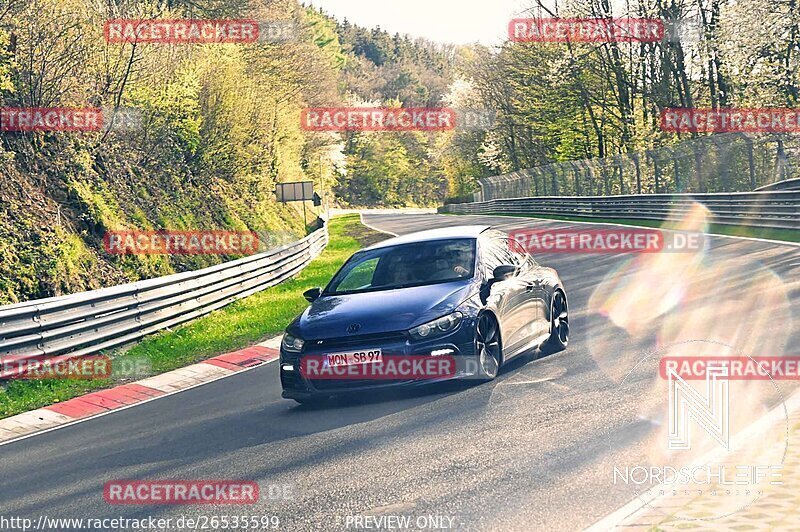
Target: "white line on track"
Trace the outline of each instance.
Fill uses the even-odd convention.
[[[400,236],[396,233],[393,233],[393,232],[377,228],[365,222],[364,219],[363,212],[359,211],[360,219],[361,224],[375,231],[380,232],[391,235],[395,237]]]

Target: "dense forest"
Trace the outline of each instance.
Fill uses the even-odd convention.
[[[346,105],[358,107],[367,105],[408,108],[441,106],[453,79],[455,48],[405,36],[391,35],[379,28],[365,29],[349,24],[345,19],[336,29],[344,51],[349,58],[342,73],[342,94]],[[442,144],[436,142],[444,133],[409,132],[346,132],[342,140],[345,164],[335,193],[344,201],[352,204],[399,206],[411,204],[433,205],[446,194],[448,183],[438,164]]]
[[[127,229],[227,229],[260,231],[269,245],[296,238],[305,231],[297,206],[277,204],[273,193],[276,182],[313,180],[329,205],[429,206],[474,192],[478,178],[561,161],[604,158],[679,143],[701,135],[666,133],[659,128],[659,113],[666,107],[796,107],[800,98],[800,12],[797,0],[644,0],[619,13],[608,0],[561,1],[557,12],[531,0],[532,15],[546,17],[649,17],[673,21],[681,32],[659,42],[553,43],[507,42],[497,47],[447,45],[357,26],[292,0],[0,0],[0,107],[90,107],[134,109],[140,127],[90,133],[0,132],[0,303],[61,294],[205,266],[226,257],[174,256],[108,256],[101,248],[105,231]],[[304,130],[298,118],[303,108],[324,106],[441,107],[490,111],[494,120],[490,127],[434,131],[320,133]],[[119,19],[243,18],[291,23],[295,30],[290,39],[250,43],[181,44],[111,43],[102,36],[105,21]]]
[[[692,141],[706,134],[693,132],[679,134],[664,132],[660,127],[661,111],[667,108],[796,108],[800,102],[800,4],[795,0],[648,0],[628,4],[628,10],[622,10],[607,0],[574,0],[558,4],[562,9],[552,9],[550,1],[532,0],[532,14],[539,17],[636,18],[656,19],[664,22],[666,37],[655,42],[627,42],[552,43],[508,42],[496,51],[477,47],[465,70],[472,87],[487,106],[498,110],[497,121],[481,145],[491,157],[482,159],[497,174],[568,160],[606,158],[668,146],[690,146],[700,158],[706,144]],[[777,135],[769,138],[769,147],[783,162],[800,155],[794,135]]]
[[[338,195],[349,202],[394,204],[425,203],[443,196],[466,198],[477,189],[476,179],[572,160],[627,161],[649,158],[650,166],[662,164],[662,182],[638,184],[641,191],[675,190],[716,191],[749,190],[752,183],[767,183],[797,175],[800,144],[792,134],[750,135],[748,139],[695,132],[673,133],[661,130],[661,112],[668,108],[796,108],[800,103],[800,4],[795,0],[738,0],[650,0],[629,4],[625,10],[607,0],[577,0],[555,3],[532,0],[527,16],[544,18],[643,19],[663,21],[665,37],[653,42],[514,42],[512,38],[500,46],[443,47],[419,40],[410,50],[402,45],[408,41],[376,30],[367,31],[342,23],[337,30],[346,53],[357,56],[345,69],[347,95],[353,102],[376,101],[390,105],[448,105],[457,108],[490,110],[494,119],[491,128],[434,134],[347,134],[345,148],[351,172],[339,182]],[[626,193],[637,188],[609,183],[609,165],[591,165],[600,171],[590,175],[581,192]],[[542,173],[560,181],[573,174],[555,166]],[[577,184],[561,182],[560,193],[578,193]],[[677,182],[679,173],[696,176],[700,182]],[[559,184],[542,182],[542,192],[554,193]],[[750,171],[744,154],[751,149]],[[689,160],[673,163],[675,156]],[[535,182],[530,191],[540,190]]]
[[[274,193],[275,182],[317,178],[320,172],[316,163],[326,147],[301,129],[297,117],[303,107],[337,101],[343,57],[336,41],[334,23],[291,0],[260,2],[210,0],[205,2],[96,2],[89,0],[0,0],[0,107],[122,107],[139,111],[140,128],[84,133],[45,132],[0,132],[0,303],[61,294],[201,267],[230,258],[215,256],[109,256],[102,249],[103,234],[110,230],[194,230],[213,229],[250,230],[262,233],[265,246],[274,246],[305,233],[297,207],[277,204]],[[103,37],[104,22],[111,18],[238,18],[293,22],[299,33],[291,40],[250,44],[108,44]]]

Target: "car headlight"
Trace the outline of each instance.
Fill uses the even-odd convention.
[[[416,339],[426,339],[438,336],[451,332],[457,328],[463,318],[463,314],[457,311],[450,314],[414,328],[409,331],[412,337]]]
[[[293,336],[287,333],[283,336],[282,345],[285,350],[289,352],[298,353],[302,351],[304,344],[304,340]]]

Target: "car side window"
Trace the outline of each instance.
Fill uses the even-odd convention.
[[[483,269],[483,274],[486,279],[492,279],[494,269],[501,264],[501,258],[498,253],[497,247],[494,243],[493,239],[486,237],[481,237],[480,241],[481,255],[481,265]]]

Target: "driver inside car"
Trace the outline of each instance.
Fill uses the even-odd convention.
[[[449,279],[454,277],[454,275],[460,278],[468,275],[471,268],[471,253],[466,249],[456,249],[448,253],[445,258],[437,260],[435,264],[435,279]]]
[[[460,277],[468,275],[471,269],[471,263],[470,265],[472,255],[469,249],[458,249],[455,254],[452,271]]]

